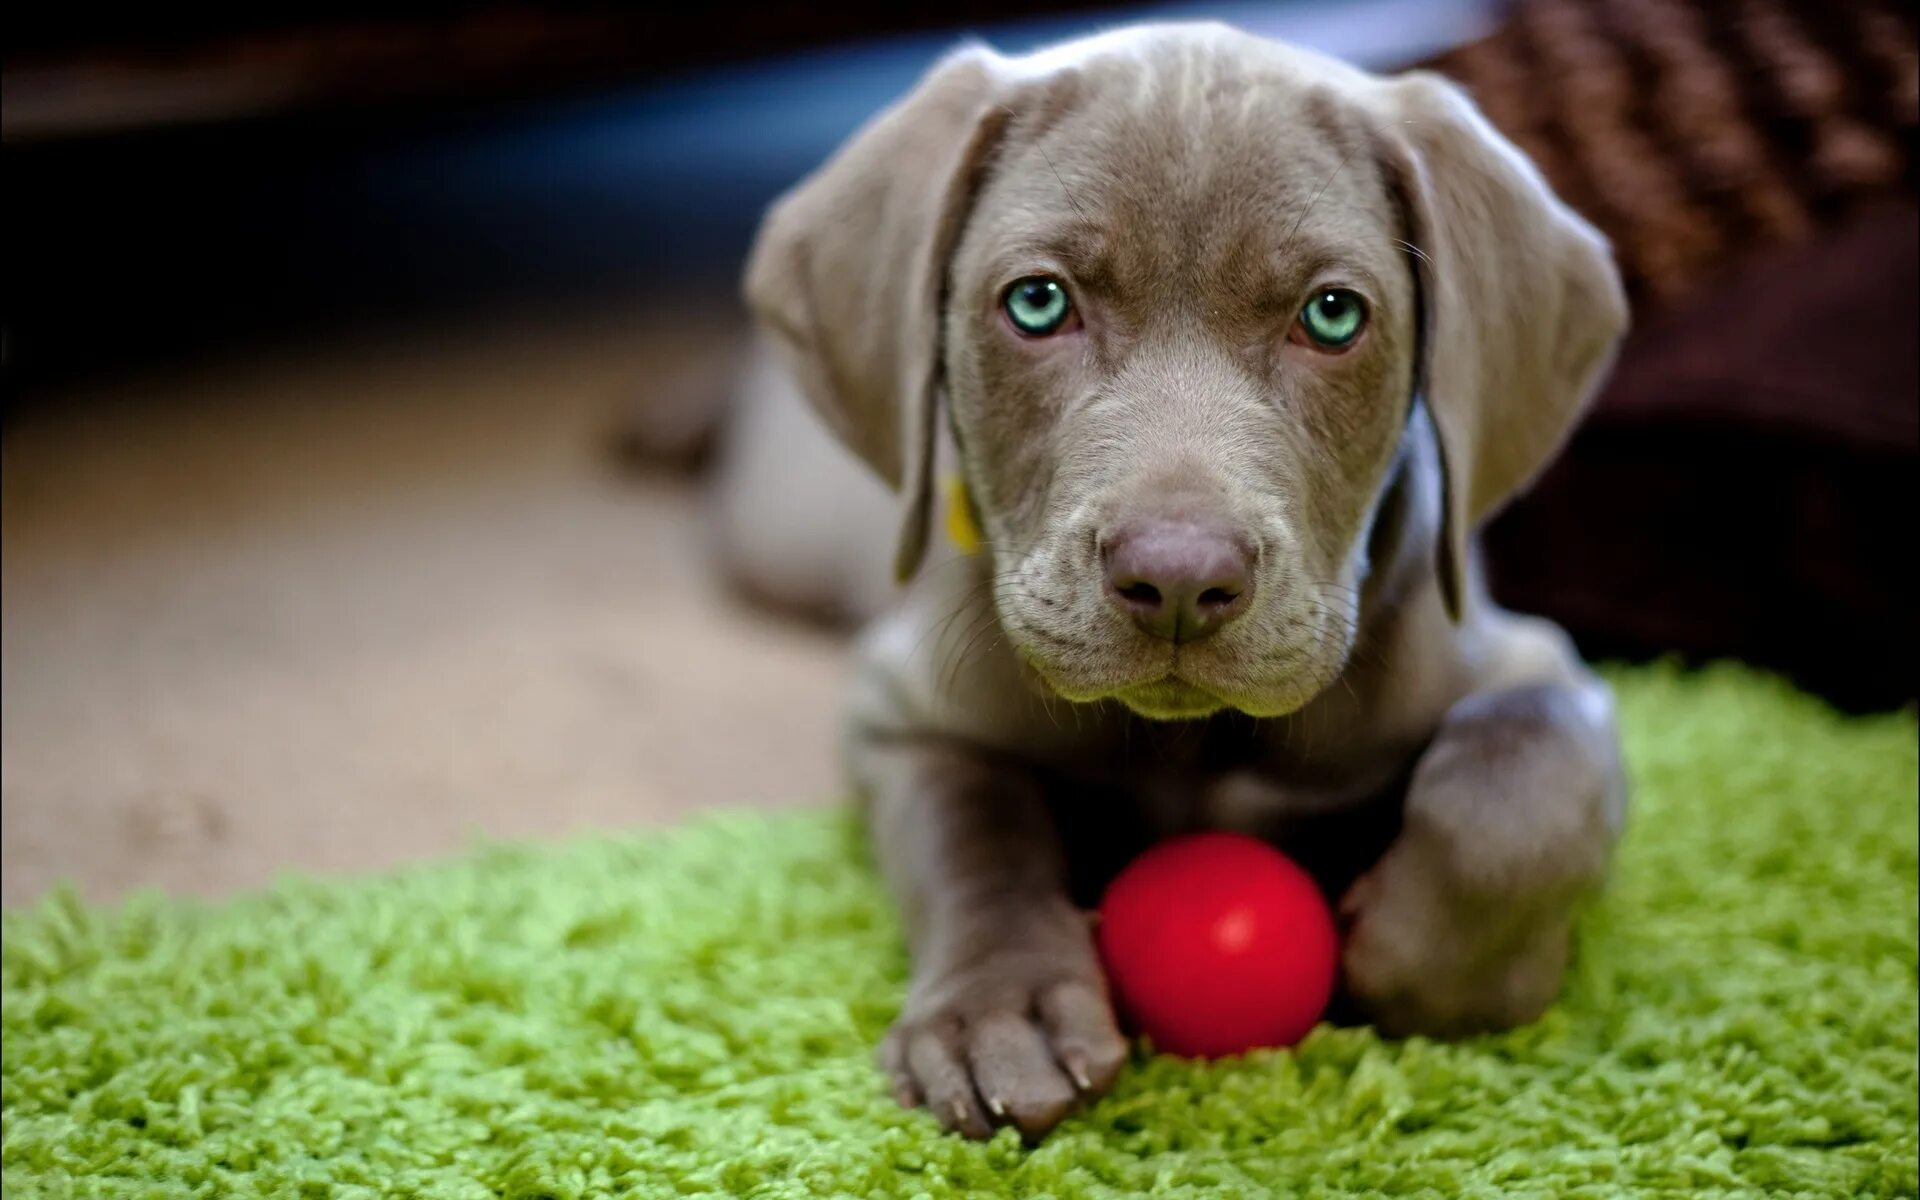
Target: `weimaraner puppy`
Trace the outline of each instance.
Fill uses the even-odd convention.
[[[735,570],[769,592],[872,609],[873,544],[888,541],[906,587],[866,630],[847,725],[846,760],[907,927],[914,968],[908,1001],[879,1054],[899,1098],[972,1137],[1007,1123],[1036,1138],[1113,1081],[1126,1055],[1083,909],[1127,856],[1169,832],[1228,827],[1267,836],[1316,873],[1343,921],[1342,1004],[1391,1034],[1451,1034],[1530,1021],[1558,992],[1574,909],[1601,878],[1623,823],[1624,789],[1611,699],[1554,626],[1497,609],[1485,595],[1472,532],[1555,454],[1611,360],[1628,315],[1609,247],[1447,81],[1418,72],[1388,79],[1215,24],[1135,27],[1016,59],[973,45],[952,54],[770,210],[747,266],[746,295],[777,356],[752,385],[722,503]],[[950,464],[983,545],[966,556],[942,538],[938,478]],[[858,475],[798,421],[800,395],[900,499]]]

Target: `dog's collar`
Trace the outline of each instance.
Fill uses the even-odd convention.
[[[985,542],[976,518],[964,475],[958,469],[946,473],[943,483],[945,510],[945,527],[948,537],[961,552],[970,556],[979,554]]]

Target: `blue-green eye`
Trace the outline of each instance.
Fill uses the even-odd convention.
[[[1003,307],[1016,329],[1030,337],[1043,337],[1058,332],[1066,325],[1072,313],[1072,304],[1064,288],[1058,280],[1045,276],[1031,276],[1017,280],[1010,286],[1003,299]]]
[[[1325,289],[1315,294],[1301,310],[1298,325],[1312,344],[1322,349],[1339,350],[1351,345],[1365,327],[1367,316],[1365,303],[1358,294],[1348,289]]]

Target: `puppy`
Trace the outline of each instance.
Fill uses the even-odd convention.
[[[909,1000],[879,1054],[899,1098],[973,1138],[1007,1123],[1036,1138],[1113,1081],[1126,1054],[1082,909],[1127,856],[1167,833],[1225,826],[1267,836],[1314,870],[1342,916],[1344,1001],[1389,1034],[1455,1034],[1527,1022],[1557,994],[1576,906],[1601,878],[1623,823],[1624,792],[1611,699],[1554,626],[1494,608],[1483,590],[1472,531],[1554,455],[1610,361],[1628,315],[1609,249],[1452,85],[1428,74],[1384,78],[1217,25],[1132,28],[1017,59],[961,48],[772,208],[751,255],[745,293],[781,364],[761,373],[748,409],[807,403],[900,500],[845,469],[839,484],[791,418],[748,414],[727,489],[735,569],[769,591],[870,608],[875,519],[898,524],[894,567],[911,584],[867,630],[847,723],[846,764],[867,806],[876,854],[903,913],[914,964]],[[942,463],[957,471],[982,549],[962,556],[932,533]]]

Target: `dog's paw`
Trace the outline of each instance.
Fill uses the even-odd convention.
[[[925,1106],[948,1128],[975,1139],[989,1138],[1000,1125],[1013,1125],[1028,1140],[1040,1138],[1067,1116],[1081,1099],[1105,1092],[1124,1064],[1128,1047],[1117,1027],[1111,1005],[1100,980],[1060,974],[1057,968],[1020,960],[991,961],[919,987],[880,1047],[879,1060],[903,1106]]]
[[[1558,995],[1568,956],[1573,904],[1564,893],[1499,897],[1470,894],[1450,885],[1448,873],[1422,854],[1419,845],[1404,841],[1349,889],[1340,907],[1348,926],[1342,954],[1343,987],[1371,1020],[1389,1036],[1454,1036],[1507,1029],[1535,1019]]]

